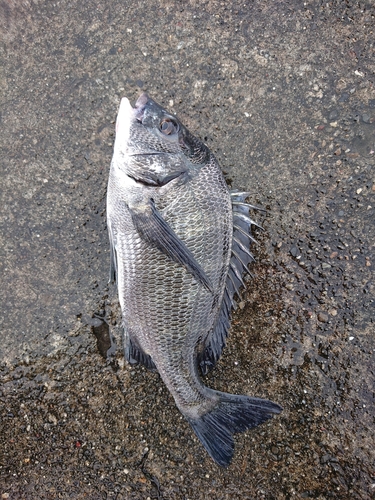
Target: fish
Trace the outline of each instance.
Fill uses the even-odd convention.
[[[234,452],[233,434],[255,427],[282,411],[281,406],[265,399],[216,391],[203,384],[202,377],[214,368],[226,343],[236,296],[244,285],[244,276],[249,272],[248,265],[255,259],[249,249],[253,238],[251,228],[255,223],[248,214],[253,205],[246,203],[249,193],[229,189],[217,160],[207,146],[190,132],[177,117],[144,93],[138,99],[133,107],[125,96],[121,101],[116,122],[116,133],[107,189],[107,225],[110,243],[110,280],[117,283],[124,333],[124,356],[129,363],[142,365],[157,372],[172,395],[177,406],[212,459],[220,466],[227,467],[231,462]]]

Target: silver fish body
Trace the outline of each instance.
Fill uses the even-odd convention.
[[[249,207],[244,201],[248,193],[229,192],[218,163],[207,147],[196,138],[173,116],[143,93],[133,109],[126,97],[121,102],[116,127],[116,138],[107,191],[107,216],[111,250],[112,277],[116,277],[125,333],[125,354],[128,362],[141,364],[158,371],[181,412],[189,422],[210,455],[219,465],[228,466],[233,454],[233,434],[255,426],[282,410],[279,406],[267,400],[227,394],[212,390],[202,383],[198,369],[204,374],[214,366],[221,354],[229,330],[233,296],[238,291],[252,256],[249,250],[251,220],[248,215]]]

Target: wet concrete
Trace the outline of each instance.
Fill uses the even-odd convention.
[[[190,2],[182,8],[178,2],[43,2],[4,0],[0,1],[1,50],[0,81],[1,104],[1,279],[0,493],[3,498],[100,498],[227,499],[341,498],[370,499],[374,494],[374,337],[375,89],[374,36],[375,10],[371,2],[329,1]],[[106,360],[109,330],[97,319],[105,316],[117,346],[121,340],[116,292],[107,286],[109,256],[105,219],[105,196],[117,108],[123,94],[134,100],[143,90],[171,109],[215,151],[233,187],[251,191],[251,201],[268,209],[266,215],[254,214],[264,226],[252,271],[256,274],[236,311],[227,348],[215,371],[206,380],[211,387],[270,398],[284,406],[284,413],[257,429],[237,437],[235,459],[228,470],[220,470],[208,457],[179,413],[157,374],[125,365],[119,349]]]

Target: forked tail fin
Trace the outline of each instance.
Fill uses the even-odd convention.
[[[233,395],[216,391],[213,391],[220,399],[216,407],[211,411],[196,419],[187,418],[194,431],[213,460],[221,466],[225,467],[229,465],[234,452],[234,448],[233,433],[240,433],[257,426],[283,410],[280,406],[268,400],[244,396]]]

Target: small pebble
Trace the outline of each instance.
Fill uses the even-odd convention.
[[[340,96],[339,101],[340,102],[344,102],[348,100],[349,99],[349,95],[348,93],[344,93]]]
[[[336,110],[332,110],[329,115],[329,119],[332,120],[334,120],[338,118],[338,111]]]
[[[368,123],[372,122],[371,121],[371,119],[369,115],[367,114],[363,114],[362,117],[363,122]]]
[[[324,464],[328,462],[330,460],[331,456],[328,454],[327,454],[321,457],[321,463]]]
[[[324,312],[319,312],[317,317],[319,321],[324,323],[328,322],[328,314]]]
[[[292,247],[290,250],[290,254],[294,257],[296,257],[299,253],[299,251],[297,247]]]
[[[55,416],[51,414],[49,414],[48,417],[48,421],[54,425],[58,424],[57,423],[57,419],[56,416]]]

